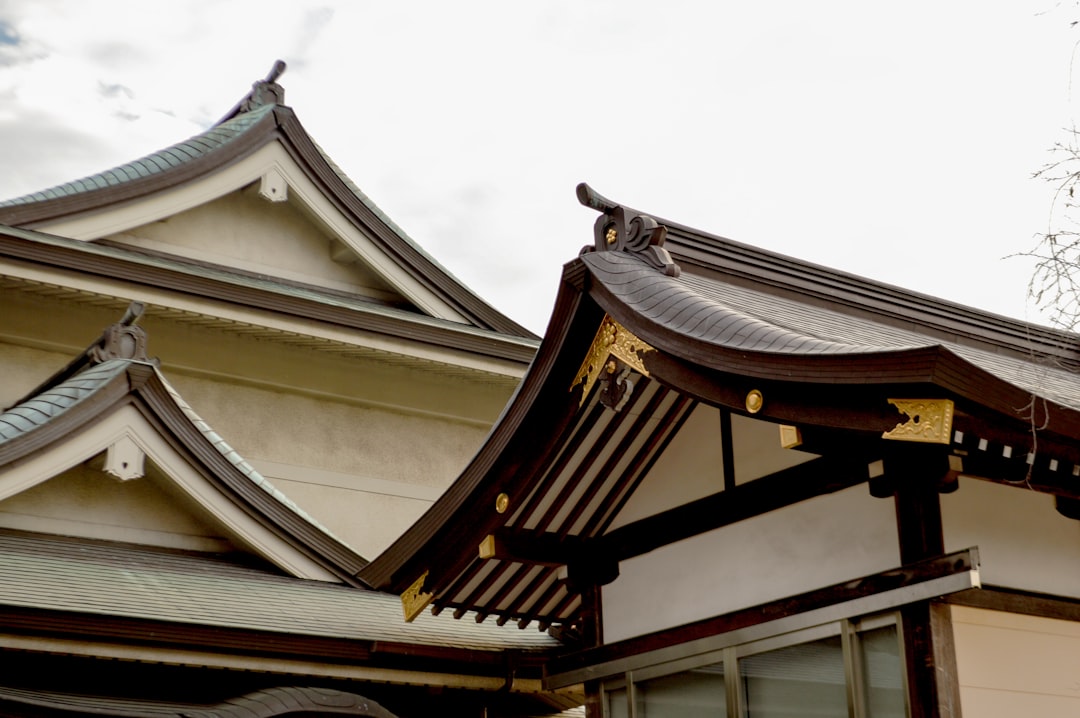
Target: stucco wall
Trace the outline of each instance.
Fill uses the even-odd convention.
[[[151,355],[174,346],[190,355],[198,354],[199,344],[178,347],[175,336],[204,341],[206,364],[214,367],[219,353],[224,367],[251,365],[250,375],[238,378],[226,373],[193,375],[188,367],[163,363],[164,374],[184,398],[221,436],[301,507],[367,558],[373,558],[410,525],[458,474],[478,448],[511,389],[381,363],[372,359],[344,359],[232,337],[215,343],[218,334],[186,327],[171,328],[159,320],[151,330]],[[0,366],[4,371],[0,399],[6,407],[68,363],[76,352],[52,351],[0,341]],[[78,529],[78,505],[60,501],[51,512],[64,514],[73,521],[60,531],[59,514],[35,525],[47,530],[103,537],[104,518],[94,529]],[[31,529],[40,511],[23,500],[4,507],[14,518],[0,524]],[[143,529],[141,521],[117,518],[114,539],[135,540],[129,529]],[[144,508],[147,516],[160,516],[160,505],[150,501]],[[307,391],[306,372],[313,372],[310,383],[324,391]],[[379,400],[365,404],[363,395],[374,394]],[[267,355],[265,372],[259,368],[261,355]],[[431,410],[440,405],[447,410],[440,415]],[[87,343],[103,328],[95,327]],[[133,518],[139,511],[119,512]]]
[[[942,495],[942,514],[946,550],[951,552],[974,546],[979,548],[981,581],[985,584],[1080,598],[1080,522],[1064,517],[1055,510],[1053,496],[1031,491],[1023,487],[1012,487],[961,477],[959,491]]]
[[[1020,716],[1038,716],[1042,718],[1074,718],[1080,714],[1080,623],[954,606],[952,611],[962,712],[966,718],[1016,718]]]
[[[893,501],[871,498],[864,484],[833,494],[826,495],[681,541],[620,564],[620,577],[603,589],[604,642],[619,640],[722,614],[900,566]]]

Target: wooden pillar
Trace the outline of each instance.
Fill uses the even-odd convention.
[[[907,606],[900,610],[902,640],[911,718],[960,718],[960,710],[955,653],[949,607],[925,601]],[[945,551],[939,491],[946,481],[949,470],[947,455],[940,451],[912,447],[909,451],[884,463],[895,501],[900,559],[905,565],[921,560],[943,555]]]

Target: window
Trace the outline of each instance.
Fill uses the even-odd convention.
[[[613,718],[763,718],[903,718],[907,715],[900,644],[894,615],[858,621],[842,621],[729,647],[697,656],[689,656],[634,671],[605,685],[605,715]]]

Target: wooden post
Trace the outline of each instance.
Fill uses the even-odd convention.
[[[924,601],[901,608],[900,616],[910,718],[960,718],[960,708],[955,653],[949,607]],[[886,462],[886,472],[890,475],[894,489],[900,558],[904,565],[941,555],[945,552],[939,491],[949,469],[946,455],[934,451],[924,452],[913,449],[905,455]]]

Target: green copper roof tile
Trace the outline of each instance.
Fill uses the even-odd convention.
[[[0,444],[9,441],[44,425],[96,391],[126,369],[128,362],[121,360],[112,360],[90,368],[79,374],[61,383],[42,392],[36,396],[0,413]]]
[[[250,112],[239,115],[196,136],[178,144],[121,166],[90,176],[8,200],[0,201],[0,206],[12,206],[65,197],[121,184],[167,171],[201,157],[229,143],[261,120],[274,109],[275,105],[266,105]]]

